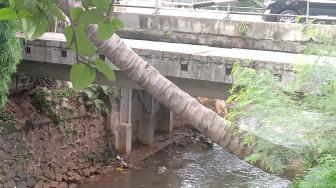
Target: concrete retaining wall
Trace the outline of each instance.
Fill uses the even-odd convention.
[[[131,13],[118,13],[118,16],[124,21],[125,29],[117,33],[123,38],[170,42],[208,45],[217,47],[255,49],[276,51],[291,52],[297,53],[302,51],[309,40],[309,38],[304,31],[304,25],[300,24],[287,24],[279,23],[257,22],[247,22],[228,20],[205,18],[186,17],[170,15],[158,15]],[[321,33],[326,33],[334,37],[336,36],[336,26],[326,25],[315,25],[316,29],[321,31]]]

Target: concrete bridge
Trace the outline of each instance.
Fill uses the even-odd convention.
[[[301,30],[302,25],[292,24],[279,24],[271,23],[230,21],[208,17],[204,18],[198,18],[183,16],[142,14],[137,12],[133,13],[119,13],[120,18],[124,21],[126,28],[118,34],[125,38],[126,43],[145,60],[156,68],[159,72],[185,91],[194,96],[206,96],[212,98],[226,98],[233,79],[230,74],[234,63],[239,63],[256,69],[268,68],[285,83],[293,77],[293,65],[302,62],[313,63],[319,58],[315,56],[306,56],[299,54],[311,39]],[[173,114],[161,104],[145,92],[135,83],[131,81],[121,72],[116,67],[112,67],[115,71],[117,78],[114,82],[108,81],[102,74],[97,74],[96,83],[100,84],[120,87],[121,100],[118,107],[119,113],[110,115],[108,119],[114,134],[116,148],[125,153],[130,153],[133,142],[139,141],[145,144],[151,144],[155,141],[154,133],[160,131],[171,135]],[[18,68],[18,73],[38,77],[46,77],[61,80],[69,80],[69,74],[71,66],[75,61],[75,54],[67,48],[64,36],[60,33],[47,33],[38,40],[24,43],[23,48],[23,61]],[[336,35],[334,26],[318,26],[321,31],[329,32],[331,36]],[[108,61],[103,55],[98,55],[101,60]]]
[[[318,58],[313,56],[307,57],[297,54],[267,51],[263,51],[242,49],[230,49],[197,45],[137,40],[128,40],[124,41],[144,59],[151,64],[165,76],[177,85],[194,96],[207,96],[211,98],[226,98],[229,87],[232,83],[232,79],[230,74],[233,64],[239,62],[247,66],[258,68],[269,68],[285,82],[291,77],[293,65],[298,60],[313,62]],[[112,114],[109,120],[112,130],[114,130],[115,142],[117,149],[126,153],[130,153],[133,142],[137,140],[145,144],[150,144],[154,142],[154,132],[160,131],[166,133],[171,134],[172,130],[173,114],[151,96],[142,90],[139,86],[128,79],[115,67],[113,67],[118,78],[112,82],[105,79],[103,75],[98,74],[95,83],[113,86],[117,86],[121,88],[121,99],[119,107],[119,115]],[[23,50],[23,61],[18,68],[18,74],[30,75],[36,77],[47,77],[52,79],[65,80],[69,80],[69,74],[71,66],[75,61],[75,54],[66,47],[64,35],[59,33],[47,33],[38,40],[24,43]],[[98,55],[102,60],[107,61],[104,56]]]
[[[203,45],[196,45],[137,40],[124,39],[126,43],[145,60],[155,67],[158,71],[184,90],[194,96],[205,96],[213,98],[225,98],[232,81],[230,74],[233,64],[239,62],[251,67],[260,68],[268,68],[272,70],[274,74],[281,76],[284,81],[289,78],[294,64],[300,61],[314,62],[319,57],[311,56],[306,56],[298,54],[268,51],[211,47]],[[69,80],[69,75],[70,67],[75,61],[75,53],[67,48],[64,35],[59,33],[47,33],[38,40],[28,42],[24,44],[23,62],[19,68],[20,72],[38,77],[47,77],[62,80]],[[136,84],[129,80],[115,67],[113,67],[117,76],[116,80],[112,82],[107,80],[100,73],[97,77],[96,82],[101,84],[138,89],[142,89]],[[104,56],[99,55],[99,58],[108,61]]]

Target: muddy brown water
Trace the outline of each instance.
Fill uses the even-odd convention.
[[[87,182],[82,184],[79,188],[227,188],[276,188],[282,188],[289,187],[290,182],[279,177],[270,175],[238,158],[229,153],[217,145],[211,148],[205,148],[198,144],[183,147],[173,146],[165,149],[145,160],[136,164],[136,168],[127,170],[120,174],[107,175],[103,176],[96,182]]]

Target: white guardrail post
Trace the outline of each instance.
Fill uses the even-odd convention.
[[[159,14],[159,0],[156,0],[155,3],[155,9],[154,14]]]
[[[309,14],[310,4],[310,0],[307,0],[307,6],[306,10],[307,8],[306,13],[306,24],[308,24],[309,18]]]
[[[200,8],[212,6],[217,5],[223,5],[227,4],[226,11],[226,14],[223,19],[230,19],[231,15],[236,15],[259,16],[278,16],[282,14],[266,14],[262,12],[259,12],[263,9],[261,8],[245,7],[236,7],[231,5],[239,0],[213,0],[201,2],[194,3],[177,3],[167,2],[159,0],[152,0],[150,1],[155,2],[155,6],[153,6],[154,3],[151,4],[151,6],[137,5],[116,5],[114,6],[121,7],[143,8],[150,9],[154,9],[153,15],[154,14],[160,14],[159,10],[161,9],[168,10],[181,10],[180,8],[170,7],[161,6],[162,4],[165,5],[183,6],[188,7],[189,11],[193,10],[194,11],[210,12],[219,13],[223,14],[224,11],[212,10],[208,10],[200,9]],[[334,16],[310,16],[310,1],[312,0],[307,0],[307,9],[305,17],[306,17],[306,22],[304,23],[308,23],[309,19],[320,19],[334,21],[336,22],[336,17]],[[241,8],[248,11],[236,11],[232,9],[237,9]],[[249,11],[250,9],[257,10],[259,10],[257,12],[253,11],[253,12]],[[301,15],[293,15],[294,17],[299,16],[303,17],[302,13]],[[192,2],[195,2],[195,0],[192,0]],[[182,9],[185,10],[187,9]]]
[[[230,19],[230,13],[231,5],[230,2],[227,6],[226,16],[225,19]]]

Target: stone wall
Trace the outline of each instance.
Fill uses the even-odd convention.
[[[105,120],[101,115],[89,115],[78,117],[65,122],[64,125],[56,125],[53,123],[43,123],[37,124],[29,129],[15,130],[8,127],[2,127],[5,134],[0,134],[0,187],[13,188],[13,187],[22,188],[29,187],[44,188],[55,187],[60,188],[75,187],[83,178],[88,177],[100,171],[104,161],[111,153],[105,133],[104,125],[106,125]],[[15,126],[13,125],[4,125],[7,126]]]

